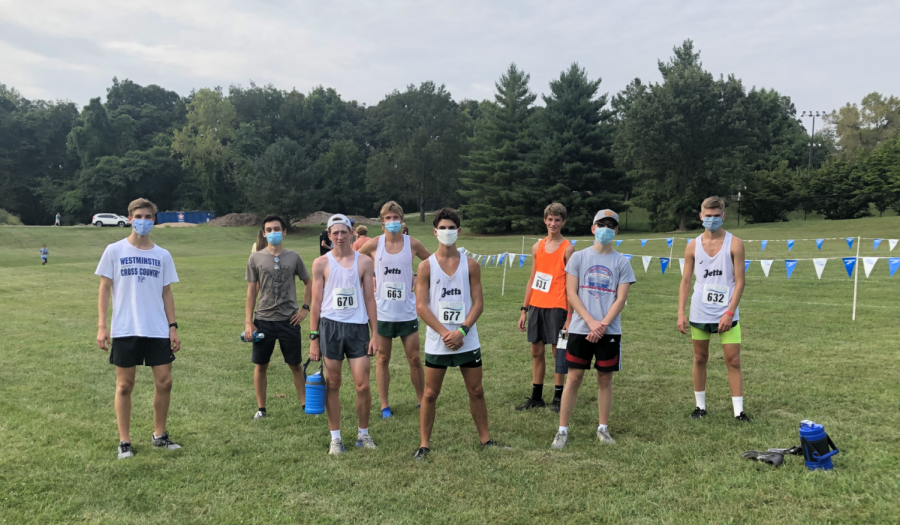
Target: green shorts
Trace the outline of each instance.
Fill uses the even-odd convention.
[[[693,340],[711,340],[711,333],[717,333],[718,329],[718,324],[708,323],[704,324],[691,322],[691,335]],[[719,335],[721,344],[741,344],[741,330],[739,322],[734,322],[730,330]]]
[[[482,367],[481,353],[480,348],[474,350],[457,354],[436,355],[426,353],[426,367],[444,369],[449,367],[472,368]]]
[[[402,322],[397,322],[377,321],[377,333],[381,336],[390,338],[403,337],[413,333],[418,332],[419,324],[418,318],[413,320]]]

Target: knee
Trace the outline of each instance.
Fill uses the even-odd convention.
[[[407,356],[408,361],[411,369],[422,369],[422,363],[421,358],[417,352]]]
[[[294,374],[302,373],[303,371],[302,365],[289,365],[289,367]]]
[[[362,382],[364,383],[359,383],[355,385],[355,389],[358,396],[361,395],[365,395],[369,394],[370,390],[370,387],[368,382]]]
[[[575,375],[577,374],[568,373],[566,380],[566,386],[571,387],[577,388],[581,385],[583,378],[581,375]]]
[[[130,381],[118,380],[116,386],[116,394],[120,396],[130,396],[133,390],[134,386],[134,382]]]
[[[376,356],[376,364],[379,366],[385,366],[389,365],[390,359],[391,357],[390,350],[385,351],[385,350],[380,348]]]
[[[707,362],[709,357],[708,352],[694,352],[694,362],[699,365],[705,365]]]
[[[482,385],[480,384],[475,386],[467,389],[471,399],[475,399],[479,400],[484,398],[484,390]]]
[[[532,345],[531,352],[532,357],[536,359],[543,358],[545,354],[545,350],[544,345]]]
[[[426,388],[423,395],[424,401],[434,403],[438,397],[441,389],[430,388]]]
[[[725,360],[727,367],[734,369],[740,369],[741,364],[740,361],[740,356],[741,355],[737,354],[726,356]]]
[[[155,381],[155,386],[158,391],[167,392],[171,391],[172,385],[172,378],[170,375],[165,377],[160,378]]]
[[[326,383],[326,390],[331,393],[336,393],[340,390],[342,382],[340,375],[337,375],[337,377],[329,377]]]
[[[611,387],[612,381],[612,373],[599,372],[597,378],[599,387],[603,389],[607,389]]]

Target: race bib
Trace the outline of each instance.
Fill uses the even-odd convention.
[[[549,292],[550,287],[553,279],[553,276],[549,274],[540,272],[536,272],[534,281],[532,287],[533,289],[544,292]]]
[[[336,310],[354,309],[358,307],[358,301],[355,287],[350,287],[348,288],[335,288],[333,295],[333,308]]]
[[[381,290],[381,297],[383,300],[394,301],[401,301],[406,299],[405,283],[394,282],[383,283]]]
[[[719,285],[707,284],[703,286],[702,297],[702,302],[705,304],[713,304],[723,306],[727,306],[729,303],[729,287],[726,285]]]
[[[439,301],[439,318],[442,323],[463,325],[465,317],[465,308],[463,302],[451,302]]]

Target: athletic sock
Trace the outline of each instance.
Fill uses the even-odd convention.
[[[358,428],[358,434],[361,435],[368,435],[368,428],[362,429],[364,428]]]
[[[266,408],[264,407],[259,407],[258,410],[259,412],[266,413]]]
[[[335,431],[330,431],[331,437],[332,440],[337,439],[341,439],[341,437],[340,430],[333,430]]]
[[[564,387],[563,385],[556,385],[555,388],[554,395],[554,399],[561,399]]]
[[[705,391],[694,391],[696,402],[696,406],[702,410],[706,410],[705,395]]]
[[[732,397],[733,406],[734,412],[735,417],[739,416],[743,410],[743,396],[739,396],[735,397]]]
[[[558,432],[561,433],[567,434],[568,428],[567,426],[560,426]]]
[[[531,399],[535,400],[539,400],[542,399],[543,391],[543,384],[533,384],[533,390],[532,394]]]
[[[602,430],[606,430],[608,429],[608,425],[600,424],[598,427],[598,431]]]

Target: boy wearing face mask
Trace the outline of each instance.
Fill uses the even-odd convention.
[[[297,252],[284,249],[283,238],[286,227],[285,221],[276,215],[268,215],[263,219],[262,232],[265,236],[266,247],[252,254],[247,262],[246,277],[248,285],[245,309],[245,337],[250,340],[254,332],[258,331],[265,335],[262,340],[253,342],[251,360],[254,365],[254,385],[258,409],[252,419],[266,418],[267,371],[277,340],[285,362],[291,369],[294,384],[302,407],[305,407],[305,379],[302,367],[302,353],[300,324],[310,311],[311,280],[304,263]],[[304,283],[304,298],[302,308],[298,307],[295,276]]]
[[[95,273],[101,278],[98,300],[99,321],[96,341],[99,348],[110,351],[109,362],[116,367],[115,409],[119,434],[118,459],[126,459],[134,456],[130,435],[131,397],[138,364],[151,367],[155,384],[154,401],[154,429],[151,446],[173,451],[182,447],[170,439],[166,427],[172,384],[172,364],[181,344],[175,319],[174,302],[170,284],[178,280],[173,260],[168,251],[156,245],[148,237],[155,221],[157,207],[148,200],[141,198],[131,202],[127,209],[133,230],[128,237],[110,245],[105,249]],[[107,314],[111,296],[113,301],[112,330],[107,329]]]
[[[416,394],[417,405],[421,406],[424,388],[424,371],[419,351],[419,325],[416,312],[415,279],[413,268],[414,256],[426,261],[431,254],[420,241],[401,232],[403,217],[402,206],[390,200],[381,207],[380,216],[385,234],[369,240],[359,249],[359,253],[372,257],[375,264],[375,286],[378,321],[376,338],[378,346],[376,362],[376,381],[381,404],[382,419],[387,419],[393,415],[389,402],[390,364],[393,338],[400,338],[410,367],[410,378]]]
[[[706,416],[706,367],[709,355],[709,344],[712,333],[718,333],[722,344],[732,398],[734,416],[737,421],[750,422],[743,410],[743,383],[740,362],[741,336],[738,307],[745,284],[744,247],[742,241],[722,228],[725,212],[725,201],[719,197],[709,197],[702,202],[700,215],[705,231],[689,243],[685,252],[685,266],[679,292],[678,330],[685,335],[689,326],[693,342],[694,359],[692,373],[696,407],[691,417],[697,420]],[[689,319],[684,314],[692,276],[696,279],[690,305]]]
[[[622,369],[622,336],[620,314],[625,305],[630,287],[636,280],[628,259],[613,249],[611,244],[618,231],[618,214],[608,209],[597,212],[592,225],[595,241],[591,247],[574,253],[565,267],[567,298],[574,312],[569,327],[566,358],[569,371],[561,402],[559,430],[551,445],[551,449],[563,449],[569,441],[568,426],[585,371],[589,369],[593,360],[597,375],[599,424],[595,437],[602,443],[613,444],[608,425],[612,401],[612,374]]]

